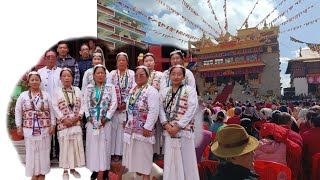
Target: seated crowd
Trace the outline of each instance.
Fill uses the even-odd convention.
[[[219,103],[220,102],[204,104],[204,119],[203,124],[204,128],[211,132],[213,137],[210,144],[209,160],[218,161],[219,165],[215,174],[214,179],[258,179],[259,174],[255,173],[253,165],[256,160],[269,161],[282,164],[290,168],[292,174],[291,179],[310,179],[312,172],[312,158],[315,154],[320,153],[320,107],[317,102],[309,100],[298,102],[260,102],[253,105],[248,101],[244,103],[239,102]],[[280,174],[277,179],[286,179],[286,175]]]

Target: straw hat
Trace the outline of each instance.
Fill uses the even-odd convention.
[[[226,158],[239,156],[247,153],[252,151],[257,148],[259,144],[258,140],[254,137],[247,134],[246,130],[241,126],[236,124],[232,124],[225,127],[218,132],[218,140],[212,145],[211,150],[215,155],[222,158]]]

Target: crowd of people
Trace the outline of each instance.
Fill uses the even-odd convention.
[[[28,72],[27,79],[29,90],[21,93],[17,101],[15,111],[15,121],[19,133],[25,137],[26,155],[26,175],[34,180],[43,180],[50,170],[50,160],[54,155],[59,161],[59,167],[63,169],[62,178],[68,180],[71,173],[76,179],[81,177],[80,173],[75,169],[84,166],[92,172],[90,179],[97,179],[99,172],[103,172],[103,179],[108,179],[111,161],[120,162],[130,172],[136,173],[145,180],[150,179],[151,170],[153,166],[154,154],[164,154],[163,180],[178,179],[194,180],[199,179],[194,132],[195,128],[195,121],[201,121],[205,130],[216,137],[211,143],[210,159],[220,162],[215,178],[220,179],[255,179],[260,176],[254,172],[253,164],[254,160],[263,160],[276,162],[288,166],[291,170],[293,179],[309,179],[311,167],[312,156],[320,151],[319,141],[320,137],[320,107],[316,101],[247,102],[238,102],[230,98],[228,103],[199,102],[195,79],[192,72],[183,66],[184,55],[179,49],[170,53],[170,59],[171,67],[163,72],[155,71],[155,58],[153,54],[147,52],[143,57],[143,65],[136,67],[133,71],[129,69],[129,57],[125,52],[121,52],[116,55],[116,70],[106,68],[103,50],[90,41],[80,47],[80,59],[76,60],[69,54],[68,41],[59,41],[56,49],[50,49],[45,52],[44,58],[46,66],[36,71]],[[195,120],[195,116],[198,111],[203,112],[203,118]]]
[[[68,180],[70,174],[77,178],[81,178],[80,173],[75,169],[84,166],[92,172],[91,179],[97,179],[99,172],[103,171],[103,179],[108,179],[111,161],[120,162],[129,172],[133,172],[141,176],[145,180],[150,179],[150,175],[153,164],[154,154],[164,154],[165,161],[163,179],[199,179],[197,167],[194,138],[194,116],[198,108],[198,101],[193,73],[183,66],[184,55],[179,49],[170,53],[171,68],[163,72],[155,71],[155,56],[149,52],[143,56],[143,65],[130,70],[128,65],[130,60],[125,52],[118,53],[116,57],[117,69],[109,72],[105,65],[104,52],[98,47],[93,48],[87,44],[82,44],[80,48],[80,60],[75,60],[69,53],[68,41],[59,41],[56,49],[50,49],[45,52],[44,59],[46,66],[36,71],[32,71],[27,74],[27,82],[30,90],[22,92],[17,100],[15,111],[15,120],[18,132],[25,137],[26,155],[26,175],[34,180],[45,179],[45,175],[50,172],[50,158],[56,157],[59,161],[59,167],[63,169],[62,178]]]
[[[312,159],[313,155],[320,152],[320,109],[319,102],[314,100],[294,101],[252,102],[239,102],[231,100],[229,103],[205,103],[203,124],[205,129],[216,135],[214,140],[211,144],[212,153],[209,154],[209,159],[220,162],[215,178],[220,179],[255,179],[259,177],[254,171],[253,162],[257,160],[269,161],[279,163],[289,167],[292,173],[292,179],[311,179]],[[286,179],[283,174],[277,179]]]

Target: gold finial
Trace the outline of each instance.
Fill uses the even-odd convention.
[[[143,59],[143,55],[145,54],[141,53],[139,54],[137,60],[138,58],[138,62]]]
[[[264,23],[264,28],[267,28],[267,24],[266,19]]]

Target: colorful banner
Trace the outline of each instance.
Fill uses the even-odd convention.
[[[133,11],[143,16],[147,19],[152,22],[157,22],[159,27],[162,27],[167,28],[165,29],[171,32],[174,32],[175,30],[176,34],[178,34],[184,36],[190,39],[196,40],[200,40],[200,39],[192,35],[188,34],[173,27],[167,25],[161,22],[156,20],[145,14],[141,11],[139,11],[135,8],[137,7],[131,7],[127,5],[122,2],[118,1],[117,3],[124,7]]]
[[[246,19],[245,20],[241,27],[240,26],[240,30],[245,24],[248,20],[253,11],[257,5],[259,1],[260,0],[257,0],[253,8]]]
[[[167,35],[159,32],[155,30],[147,28],[144,29],[148,30],[150,33],[150,31],[156,34],[161,35],[161,36],[166,38],[170,38],[180,41],[182,43],[188,43],[188,41],[178,38],[175,37],[171,35]]]
[[[290,40],[298,43],[305,43],[305,42],[298,40],[290,36]]]
[[[320,44],[306,43],[310,49],[319,53],[320,53]]]
[[[156,0],[156,2],[157,2],[168,10],[177,15],[182,17],[185,21],[197,28],[203,32],[203,33],[211,35],[217,42],[217,37],[211,33],[209,32],[208,32],[188,19],[184,16],[182,15],[178,12],[172,8],[171,7],[160,0]]]
[[[310,76],[308,77],[307,78],[307,82],[310,84],[319,84],[320,82],[320,76]]]
[[[316,23],[320,22],[320,18],[316,18],[318,19],[315,19],[306,23],[305,23],[301,25],[299,25],[287,30],[285,30],[279,33],[284,33],[292,31],[294,31],[301,28],[303,26],[308,26],[313,24]]]
[[[219,20],[218,20],[216,15],[211,4],[210,0],[207,0],[208,5],[210,10],[211,10],[211,14],[214,16],[214,20],[217,21],[219,28],[222,34],[223,32],[223,31],[219,22]]]
[[[227,33],[228,31],[228,25],[227,12],[227,6],[226,8],[227,4],[227,0],[224,0],[224,4],[223,9],[224,7],[225,22],[225,27],[224,27],[226,31]]]
[[[257,27],[265,21],[274,11],[278,9],[278,7],[279,7],[287,0],[282,0],[268,15],[264,18],[263,18],[261,22],[260,22],[254,27]]]
[[[303,0],[298,0],[298,1],[283,12],[277,17],[270,22],[269,25],[273,24],[278,20],[283,17],[286,13],[290,12],[295,6],[296,5],[300,4],[302,1]]]
[[[180,0],[184,6],[196,16],[198,16],[204,24],[205,24],[212,30],[217,34],[219,34],[219,32],[215,29],[207,22],[190,6],[185,0]]]
[[[284,22],[280,24],[279,25],[279,26],[286,25],[294,20],[299,18],[302,14],[306,14],[308,11],[309,10],[317,5],[319,2],[316,3],[300,12],[292,17],[288,19]]]

